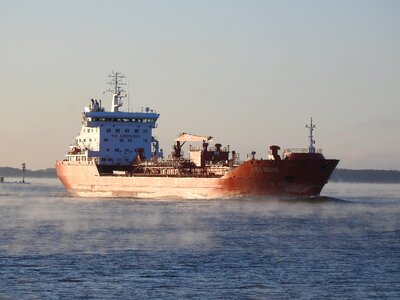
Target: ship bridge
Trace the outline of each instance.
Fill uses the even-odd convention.
[[[159,143],[156,138],[152,136],[152,130],[157,127],[157,121],[160,115],[147,107],[142,112],[126,112],[118,110],[122,105],[122,99],[125,95],[120,85],[124,84],[120,80],[125,77],[118,73],[113,73],[112,77],[113,79],[110,83],[114,85],[113,96],[111,111],[107,111],[102,107],[101,100],[90,99],[91,104],[84,108],[82,125],[80,133],[75,139],[73,151],[75,154],[69,153],[68,159],[74,159],[75,155],[79,156],[86,155],[85,160],[95,159],[99,163],[103,165],[131,165],[138,155],[146,159],[150,159],[153,157],[163,157],[162,150],[159,149]]]
[[[92,111],[90,112],[84,112],[84,119],[87,123],[88,126],[94,126],[99,125],[96,123],[103,122],[114,122],[119,123],[123,122],[134,123],[146,123],[150,125],[153,124],[151,128],[156,128],[156,123],[160,115],[156,113],[132,112],[107,112],[103,111],[97,112]]]

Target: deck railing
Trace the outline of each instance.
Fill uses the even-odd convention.
[[[289,149],[284,149],[284,153],[309,153],[309,149],[307,148],[287,148]],[[322,149],[315,149],[315,152],[313,153],[317,153],[322,154]]]

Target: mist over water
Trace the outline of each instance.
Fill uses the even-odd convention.
[[[400,298],[400,186],[375,184],[327,184],[321,197],[310,199],[244,198],[232,200],[166,200],[100,199],[71,197],[54,179],[32,180],[28,185],[5,183],[0,185],[0,299],[77,298],[113,298],[210,299],[375,298],[396,299]]]

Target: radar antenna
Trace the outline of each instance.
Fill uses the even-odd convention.
[[[121,87],[127,84],[122,81],[127,77],[121,74],[123,73],[111,71],[113,72],[107,76],[112,79],[106,83],[110,85],[110,86],[111,87],[104,92],[109,92],[113,93],[113,98],[111,108],[111,112],[118,112],[118,108],[122,106],[122,98],[126,97],[127,96],[125,90]]]
[[[309,139],[310,137],[310,144],[308,150],[309,148],[309,153],[315,153],[315,146],[314,148],[315,141],[313,137],[313,130],[315,129],[315,125],[313,124],[313,120],[311,116],[310,121],[310,125],[306,125],[306,128],[308,128],[310,132]]]

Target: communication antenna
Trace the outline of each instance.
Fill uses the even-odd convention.
[[[313,124],[313,120],[311,116],[310,121],[310,125],[306,125],[306,128],[308,128],[310,133],[309,138],[310,138],[309,153],[315,153],[315,146],[314,148],[315,141],[313,137],[313,130],[315,129],[315,125]]]
[[[110,85],[110,86],[111,87],[104,92],[109,92],[113,93],[113,99],[111,109],[112,112],[118,112],[118,108],[122,106],[122,98],[123,98],[127,96],[125,90],[121,87],[127,84],[122,80],[126,78],[127,77],[121,74],[123,73],[111,71],[113,72],[107,77],[112,78],[106,83]]]

